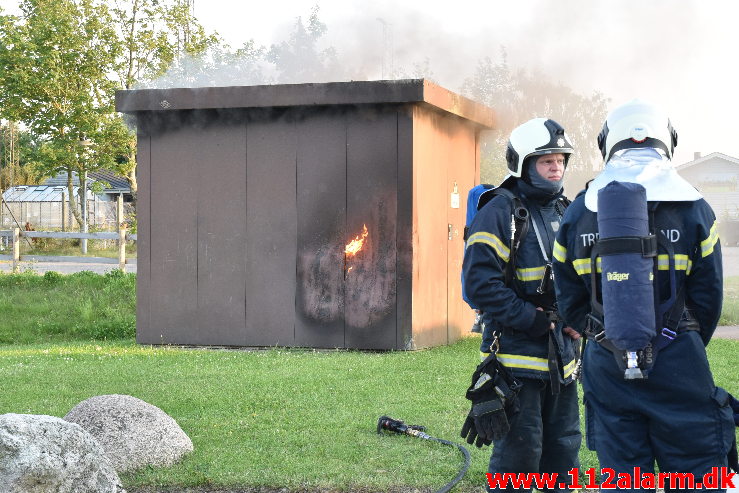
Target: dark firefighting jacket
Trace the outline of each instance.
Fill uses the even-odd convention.
[[[671,243],[674,255],[676,288],[678,295],[677,318],[674,310],[663,319],[663,327],[674,329],[684,306],[690,310],[700,326],[700,334],[704,344],[708,343],[717,325],[722,305],[722,258],[714,213],[704,199],[688,202],[662,202],[657,205],[654,215],[654,227],[662,237],[660,241]],[[562,222],[554,248],[554,266],[559,311],[566,323],[581,332],[585,329],[586,316],[591,310],[590,294],[591,290],[591,249],[598,237],[597,215],[585,207],[584,194],[580,194],[567,210]],[[661,300],[666,300],[670,291],[669,274],[669,255],[663,247],[658,250],[658,287]],[[600,292],[600,275],[596,289]],[[600,273],[600,263],[595,265]]]
[[[553,283],[547,283],[545,293],[536,293],[547,273],[546,262],[531,220],[536,222],[545,252],[550,262],[556,232],[564,210],[559,197],[546,196],[520,180],[516,180],[511,188],[512,192],[520,198],[530,214],[528,230],[517,252],[511,286],[505,285],[505,270],[511,255],[513,201],[504,196],[496,196],[477,213],[470,227],[463,263],[464,290],[473,303],[485,312],[487,322],[492,320],[493,328],[501,332],[498,359],[518,377],[550,380],[548,361],[549,349],[549,335],[533,337],[528,332],[534,322],[536,308],[554,309],[555,300]],[[569,383],[575,365],[573,344],[569,336],[562,334],[562,324],[557,324],[554,333],[555,349],[561,382]]]

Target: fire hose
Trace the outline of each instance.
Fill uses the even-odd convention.
[[[403,421],[394,419],[387,416],[381,416],[378,421],[377,426],[377,433],[381,434],[383,430],[399,434],[404,434],[413,437],[431,441],[458,448],[464,457],[464,464],[462,468],[454,478],[434,493],[447,493],[464,477],[470,465],[471,460],[470,455],[465,447],[456,443],[428,435],[424,426],[414,425],[406,425]]]

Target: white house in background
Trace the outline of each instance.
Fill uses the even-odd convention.
[[[713,209],[719,222],[719,234],[723,244],[739,245],[739,159],[718,152],[714,152],[705,156],[695,152],[694,160],[677,166],[678,173],[699,190]]]

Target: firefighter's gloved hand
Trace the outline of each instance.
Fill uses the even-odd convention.
[[[534,321],[527,331],[530,336],[534,338],[542,337],[548,334],[549,331],[553,328],[553,324],[548,317],[544,311],[540,310],[536,310],[535,315]]]
[[[493,354],[478,366],[472,377],[472,383],[466,393],[466,398],[472,402],[472,407],[462,428],[461,435],[470,445],[474,442],[477,447],[488,445],[493,441],[503,438],[510,428],[509,420],[518,410],[517,394],[521,385],[513,377],[509,370],[500,364]]]

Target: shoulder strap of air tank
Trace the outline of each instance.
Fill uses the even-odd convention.
[[[505,285],[509,287],[514,286],[513,281],[516,264],[516,258],[521,242],[528,232],[529,222],[529,213],[522,200],[510,190],[502,187],[498,187],[492,191],[493,194],[505,196],[511,201],[512,208],[510,253],[508,262],[505,267]]]
[[[685,298],[683,292],[683,286],[677,291],[676,268],[676,260],[673,246],[670,240],[659,232],[654,219],[659,202],[649,203],[649,222],[650,232],[656,236],[658,245],[666,254],[667,260],[666,267],[668,271],[669,291],[669,297],[663,301],[661,297],[659,283],[655,281],[655,296],[657,340],[662,340],[660,336],[664,336],[670,340],[675,336],[685,305]],[[654,277],[656,281],[659,270],[659,255],[655,256]]]
[[[567,197],[563,196],[562,196],[556,201],[555,206],[557,213],[561,218],[563,216],[565,211],[569,206],[571,202]]]

